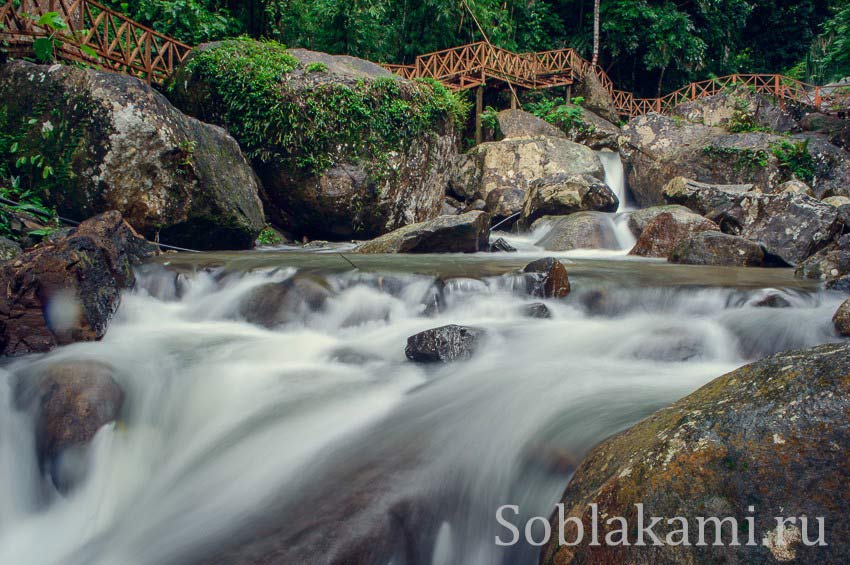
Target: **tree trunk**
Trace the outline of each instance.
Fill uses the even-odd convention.
[[[594,66],[598,64],[599,51],[600,47],[600,6],[601,0],[594,0],[594,24],[593,47],[592,63]]]
[[[661,68],[659,78],[657,89],[657,96],[659,99],[662,95],[663,83],[664,76],[666,69],[666,65]]]

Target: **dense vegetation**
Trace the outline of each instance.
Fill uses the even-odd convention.
[[[290,81],[285,78],[295,71],[304,75],[326,72],[326,67],[319,62],[304,66],[281,45],[273,40],[262,41],[240,38],[224,42],[194,55],[186,70],[207,87],[216,116],[204,116],[225,124],[253,160],[265,163],[290,163],[292,168],[310,174],[321,172],[334,164],[340,151],[348,153],[353,149],[366,157],[379,160],[389,148],[398,148],[446,123],[464,124],[468,109],[467,104],[439,83],[423,80],[404,83],[393,77],[359,80],[355,84],[325,83],[302,89],[299,81]],[[178,88],[181,82],[178,76],[171,89]]]
[[[593,0],[139,0],[133,3],[109,0],[112,5],[166,33],[192,43],[244,34],[278,40],[288,45],[359,56],[376,61],[410,62],[418,54],[481,39],[476,19],[494,43],[513,50],[534,50],[573,46],[589,58],[592,47]],[[648,95],[673,89],[691,80],[738,72],[787,72],[807,80],[821,82],[850,74],[850,0],[677,0],[601,0],[601,63],[620,86]]]

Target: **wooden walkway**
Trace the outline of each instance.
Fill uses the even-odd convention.
[[[850,107],[850,93],[838,93],[777,74],[738,74],[692,83],[661,98],[638,98],[629,92],[616,89],[602,67],[592,65],[571,48],[533,53],[514,53],[483,42],[479,42],[418,56],[413,65],[384,65],[388,69],[405,78],[432,78],[454,90],[477,88],[493,81],[505,83],[515,88],[540,89],[571,85],[593,75],[612,96],[617,113],[629,118],[652,112],[665,113],[681,103],[716,94],[731,86],[741,85],[776,98],[781,102],[794,102],[822,112]],[[63,60],[87,63],[139,77],[149,83],[162,85],[190,52],[192,47],[161,34],[91,0],[8,0],[0,8],[0,39],[13,56],[31,55],[34,38],[56,35],[56,57]],[[67,29],[56,31],[37,25],[39,17],[54,11],[67,25]]]

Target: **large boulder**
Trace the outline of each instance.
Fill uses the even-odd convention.
[[[672,249],[669,256],[669,261],[673,263],[695,265],[756,267],[761,266],[765,263],[765,254],[763,248],[758,244],[738,236],[729,235],[715,231],[700,231],[680,240]]]
[[[684,205],[705,216],[719,225],[724,232],[738,235],[763,245],[768,253],[791,265],[796,265],[830,243],[842,230],[843,224],[838,211],[835,207],[800,193],[786,192],[767,194],[747,190],[748,186],[711,185],[692,181],[679,177],[671,181],[664,189],[664,195],[668,202]]]
[[[354,250],[358,253],[472,253],[488,250],[490,217],[486,212],[474,211],[454,216],[443,216],[424,222],[409,225],[362,244]]]
[[[530,295],[543,298],[562,298],[570,294],[571,288],[567,270],[564,265],[556,259],[551,257],[536,260],[526,265],[523,270],[527,290]]]
[[[850,509],[846,455],[850,447],[850,378],[850,343],[823,345],[809,350],[780,353],[727,374],[594,448],[579,467],[562,496],[564,520],[556,510],[551,518],[552,536],[540,559],[543,564],[596,563],[773,563],[780,561],[807,563],[837,563],[845,561],[850,526],[845,518]],[[565,541],[576,540],[579,522],[585,530],[584,542],[575,546],[559,545],[559,530],[563,520]],[[638,544],[640,526],[650,526],[650,517],[662,517],[651,530],[664,545],[657,545],[647,532]],[[599,545],[589,543],[595,514],[598,521]],[[696,517],[726,519],[724,524],[699,523]],[[610,532],[612,541],[626,539],[630,545],[603,543]],[[622,517],[629,527],[617,521],[605,517]],[[716,532],[720,532],[722,544],[714,544]],[[818,544],[820,525],[823,529],[823,544]],[[790,518],[779,525],[776,516]],[[644,513],[643,524],[639,525],[639,511]]]
[[[713,222],[692,212],[686,213],[677,211],[660,213],[646,227],[629,253],[631,255],[647,257],[659,257],[666,258],[678,242],[691,234],[706,231],[720,231],[719,226]]]
[[[535,229],[544,225],[549,225],[549,230],[534,244],[548,251],[568,251],[578,249],[604,249],[613,250],[620,249],[613,222],[609,214],[598,212],[579,212],[566,216],[545,216],[531,226]]]
[[[405,353],[409,360],[422,363],[445,363],[469,359],[475,351],[476,346],[484,335],[484,329],[455,325],[448,325],[441,327],[424,331],[408,338]]]
[[[522,208],[522,218],[528,225],[544,216],[550,215],[554,216],[571,214],[575,212],[586,211],[616,212],[619,206],[619,200],[615,193],[602,181],[588,174],[571,175],[565,174],[558,174],[533,182],[526,193]]]
[[[534,182],[547,180],[555,176],[589,175],[598,179],[605,178],[601,162],[595,152],[587,147],[558,137],[538,136],[534,137],[511,138],[501,141],[480,144],[461,157],[454,171],[452,182],[452,192],[466,201],[481,199],[488,203],[487,211],[497,216],[509,215],[521,211],[524,197]],[[492,192],[503,193],[507,191],[522,197],[513,199],[514,207],[494,210],[492,199],[488,198]],[[496,202],[505,200],[500,197]]]
[[[619,122],[619,115],[611,92],[599,77],[596,70],[588,65],[577,69],[580,74],[579,80],[575,85],[574,93],[576,97],[583,99],[582,104],[584,108],[610,122]]]
[[[850,177],[850,155],[821,136],[810,134],[787,136],[757,131],[731,134],[722,129],[658,114],[648,114],[633,119],[623,128],[624,140],[621,152],[624,156],[629,187],[639,205],[648,206],[664,204],[663,187],[675,177],[684,176],[715,184],[752,184],[764,192],[772,192],[781,184],[795,177],[811,184],[816,196],[846,195]]]
[[[265,224],[257,179],[235,140],[222,129],[183,115],[162,95],[137,78],[123,74],[63,65],[43,66],[15,60],[0,68],[0,133],[17,141],[17,151],[4,156],[13,174],[29,175],[41,199],[67,218],[84,219],[109,210],[119,210],[134,229],[151,239],[158,234],[162,242],[199,249],[249,249]],[[43,155],[42,165],[19,169],[15,162],[22,156],[31,157]]]
[[[137,234],[122,218],[118,212],[108,212],[84,222],[67,235],[47,242],[0,266],[0,354],[11,355],[48,351],[56,346],[74,342],[98,340],[105,334],[109,320],[119,306],[121,290],[132,287],[135,282],[132,266],[154,253],[154,248]]]
[[[380,235],[408,224],[428,220],[440,214],[456,142],[455,122],[463,119],[464,108],[459,99],[439,84],[403,80],[370,62],[346,56],[335,56],[300,49],[286,50],[277,43],[240,39],[202,45],[194,50],[178,70],[169,91],[177,107],[201,119],[226,127],[248,153],[264,185],[267,212],[278,225],[295,234],[328,239],[368,238]]]

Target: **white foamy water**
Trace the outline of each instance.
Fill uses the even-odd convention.
[[[809,346],[833,339],[829,321],[841,298],[830,294],[771,289],[744,290],[641,287],[633,282],[574,278],[574,292],[565,301],[545,301],[552,319],[526,318],[520,309],[535,300],[523,293],[523,280],[513,277],[453,278],[438,286],[430,276],[347,273],[326,276],[332,295],[318,311],[297,304],[283,325],[262,329],[240,318],[240,304],[261,285],[294,276],[295,269],[228,275],[214,271],[178,276],[155,269],[141,278],[139,290],[127,295],[103,342],[71,345],[46,355],[13,361],[0,376],[0,563],[53,564],[139,564],[226,562],[271,555],[279,563],[319,563],[369,552],[370,562],[462,564],[536,563],[537,548],[521,546],[508,550],[494,546],[496,508],[517,503],[526,515],[548,515],[570,476],[564,453],[578,459],[599,441],[748,360],[783,349]],[[16,381],[54,363],[82,358],[110,363],[127,397],[121,422],[101,429],[86,453],[85,481],[67,495],[59,494],[35,460],[33,412],[16,401]],[[408,362],[403,354],[408,335],[451,322],[485,328],[486,338],[472,360],[444,366],[423,366]],[[782,310],[754,306],[769,292],[780,292],[793,306]],[[429,309],[438,288],[443,288],[438,313]]]
[[[597,153],[602,164],[604,172],[604,181],[614,192],[619,200],[619,205],[618,212],[622,212],[628,210],[628,199],[625,181],[624,167],[619,152],[604,150]]]

